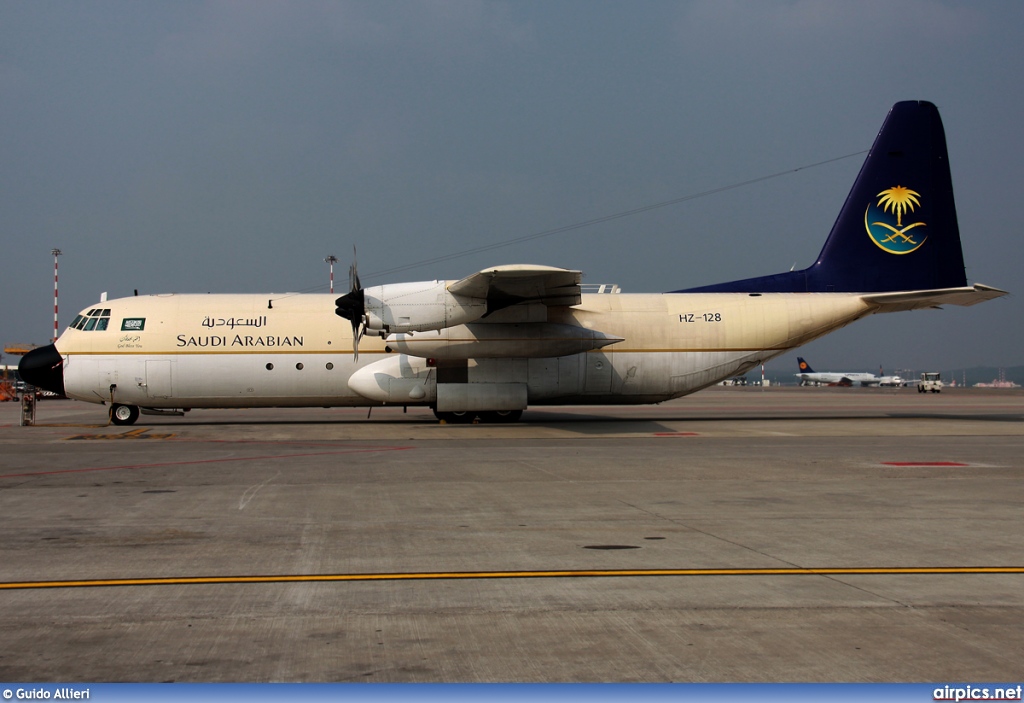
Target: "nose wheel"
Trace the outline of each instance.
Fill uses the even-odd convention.
[[[112,423],[118,425],[132,425],[138,420],[140,413],[138,406],[119,404],[114,403],[110,409],[110,418]]]

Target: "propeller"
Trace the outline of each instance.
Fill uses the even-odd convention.
[[[356,254],[355,247],[353,247],[353,261],[349,269],[350,292],[336,299],[336,314],[350,321],[352,329],[354,361],[358,361],[358,343],[366,331],[365,291],[361,286],[357,268]]]

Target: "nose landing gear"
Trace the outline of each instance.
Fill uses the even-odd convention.
[[[138,420],[140,413],[139,406],[120,404],[115,403],[110,406],[110,419],[113,424],[118,425],[132,425]]]

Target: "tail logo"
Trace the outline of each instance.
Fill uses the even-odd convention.
[[[919,239],[914,239],[921,233],[910,233],[914,229],[925,226],[924,222],[915,222],[903,226],[902,219],[904,215],[914,212],[915,208],[920,206],[920,193],[898,185],[879,192],[877,205],[870,202],[865,211],[865,226],[869,237],[878,247],[891,254],[901,255],[912,253],[922,246],[927,239],[927,234]]]

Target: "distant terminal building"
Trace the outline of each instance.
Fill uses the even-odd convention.
[[[1020,388],[1021,386],[1015,382],[1006,380],[1005,375],[1005,369],[999,369],[999,378],[994,380],[990,383],[978,383],[974,384],[974,387],[981,388]]]
[[[17,392],[21,389],[22,385],[20,377],[18,373],[16,365],[0,365],[0,402],[17,400]]]
[[[23,390],[24,385],[18,373],[18,364],[0,364],[0,402],[16,400],[18,391]],[[22,356],[38,346],[33,344],[10,344],[3,349],[3,354],[15,356]]]

